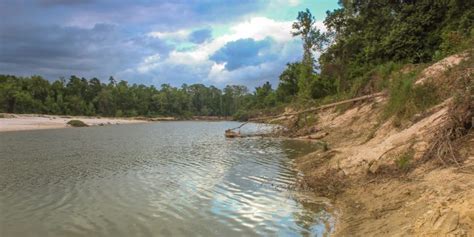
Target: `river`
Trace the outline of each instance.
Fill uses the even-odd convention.
[[[332,228],[333,218],[327,210],[327,205],[292,188],[299,174],[292,166],[293,159],[314,149],[307,143],[278,139],[261,138],[227,139],[223,136],[224,130],[239,125],[234,122],[162,122],[157,123],[13,132],[0,133],[0,236],[263,236],[321,236]],[[249,132],[256,132],[260,126],[254,124],[244,127]]]

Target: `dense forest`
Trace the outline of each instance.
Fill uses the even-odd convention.
[[[260,95],[264,89],[257,89],[256,95],[250,95],[246,87],[229,85],[222,90],[212,86],[208,87],[201,84],[188,85],[184,84],[180,89],[164,83],[159,90],[153,86],[135,85],[130,85],[125,81],[116,82],[112,76],[107,83],[103,83],[97,78],[88,79],[71,76],[68,81],[61,79],[51,83],[39,76],[35,76],[24,78],[6,75],[0,75],[0,101],[2,105],[1,110],[11,113],[36,113],[79,115],[126,116],[178,116],[185,117],[193,115],[212,116],[227,116],[235,114],[237,110],[245,106],[257,107],[261,105],[254,98]]]
[[[407,64],[420,64],[433,62],[451,54],[463,51],[474,44],[474,2],[461,0],[419,1],[406,0],[398,1],[376,0],[341,0],[339,9],[328,11],[324,23],[328,31],[323,32],[316,28],[316,20],[309,10],[299,12],[291,34],[302,39],[304,54],[301,61],[288,63],[286,68],[279,77],[280,82],[275,91],[268,82],[250,92],[246,86],[230,85],[222,89],[201,84],[183,85],[179,88],[165,84],[158,88],[136,84],[130,85],[125,81],[116,81],[112,76],[107,84],[96,78],[88,79],[72,76],[67,80],[62,79],[50,82],[39,76],[25,77],[18,77],[10,75],[0,75],[0,112],[117,116],[180,116],[185,117],[193,115],[226,116],[233,115],[243,120],[254,112],[274,108],[291,103],[306,105],[331,100],[337,100],[372,93],[390,87],[386,77],[393,70]],[[321,54],[318,60],[313,56],[317,53]]]
[[[290,64],[280,78],[280,83],[277,92],[288,101],[296,99],[320,99],[326,97],[351,97],[381,90],[387,84],[385,80],[373,81],[374,77],[383,77],[399,65],[430,63],[441,59],[446,56],[459,52],[471,47],[474,43],[474,2],[461,0],[423,1],[404,0],[400,1],[374,0],[340,0],[341,8],[328,12],[324,23],[328,31],[323,33],[314,28],[314,19],[309,11],[299,13],[298,20],[293,26],[297,31],[292,35],[301,35],[304,43],[305,56],[301,62]],[[321,55],[315,64],[312,56],[312,51],[319,51]],[[312,70],[308,77],[308,70]]]

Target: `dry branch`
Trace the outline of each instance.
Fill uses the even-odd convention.
[[[328,104],[313,108],[296,112],[272,116],[261,117],[249,119],[249,121],[259,121],[271,119],[282,119],[289,116],[297,115],[316,111],[334,107],[340,105],[369,99],[377,97],[384,96],[386,92],[381,92],[373,94],[354,98],[329,104]]]

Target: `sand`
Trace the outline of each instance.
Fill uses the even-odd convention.
[[[35,114],[2,114],[4,118],[0,118],[0,132],[15,131],[31,130],[46,129],[54,129],[71,127],[66,123],[71,120],[80,120],[90,126],[97,126],[117,124],[123,124],[146,123],[146,121],[142,120],[122,118],[108,118],[96,117],[74,116],[41,115]]]
[[[388,97],[380,97],[372,102],[359,103],[344,111],[331,109],[314,114],[316,123],[307,125],[315,128],[301,135],[294,131],[301,139],[310,138],[325,144],[325,148],[296,159],[295,164],[302,173],[303,188],[312,190],[318,195],[330,198],[336,210],[336,224],[334,236],[474,236],[474,130],[469,129],[463,137],[450,141],[451,152],[447,157],[440,153],[432,157],[424,157],[430,150],[430,146],[436,142],[450,124],[451,119],[460,117],[458,110],[466,117],[473,117],[468,111],[463,112],[464,105],[455,107],[456,97],[451,97],[422,113],[414,115],[411,120],[395,126],[392,120],[381,120]],[[450,57],[425,69],[419,79],[418,83],[429,80],[437,85],[451,85],[445,88],[450,91],[446,96],[454,95],[458,85],[463,85],[460,80],[472,80],[472,61],[467,61],[465,65],[461,65],[464,55]],[[435,146],[433,151],[440,152]],[[471,104],[467,110],[474,108]]]
[[[320,131],[314,134],[327,133],[322,139],[329,147],[329,151],[319,150],[297,159],[295,164],[305,175],[305,181],[311,184],[317,194],[325,196],[324,190],[341,189],[334,195],[329,195],[332,199],[338,215],[335,236],[474,236],[474,132],[470,133],[456,143],[460,159],[465,161],[459,166],[444,166],[436,164],[436,160],[415,166],[412,172],[406,173],[386,170],[383,168],[396,166],[396,159],[412,145],[415,152],[413,163],[420,159],[433,136],[434,132],[446,119],[448,101],[437,106],[425,117],[404,128],[396,128],[390,125],[390,121],[380,125],[377,119],[385,102],[382,100],[378,102],[362,104],[341,113],[334,110],[319,113],[316,125]]]

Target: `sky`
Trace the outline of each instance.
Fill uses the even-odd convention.
[[[308,8],[316,18],[318,28],[324,30],[323,21],[327,11],[338,8],[337,0],[0,0],[0,74],[12,74],[20,76],[39,75],[51,80],[72,75],[88,78],[96,77],[106,82],[111,75],[117,80],[125,80],[131,83],[159,86],[166,83],[175,86],[198,83],[220,87],[231,84],[247,85],[250,89],[269,81],[275,86],[278,82],[278,78],[287,63],[301,60],[302,54],[301,39],[291,37],[291,24],[295,21],[298,11]]]

